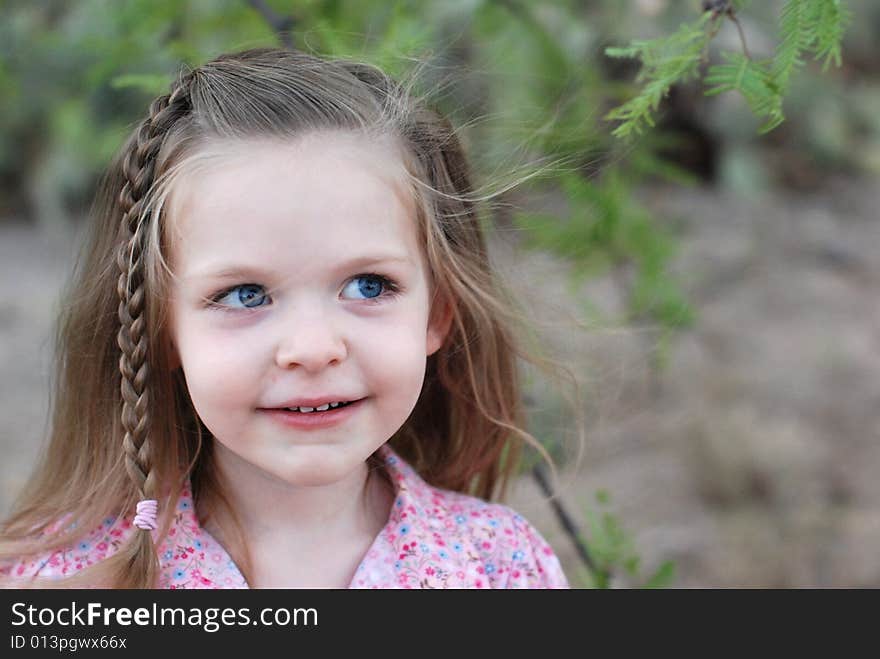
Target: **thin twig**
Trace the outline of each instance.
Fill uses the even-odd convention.
[[[261,15],[278,35],[279,39],[283,46],[291,50],[295,49],[292,36],[291,31],[296,22],[293,16],[284,16],[277,13],[263,0],[247,0],[248,4]]]
[[[555,497],[546,473],[542,464],[537,464],[532,469],[532,475],[546,496],[550,497],[550,503],[561,525],[573,543],[580,559],[587,568],[597,577],[596,582],[604,581],[610,584],[610,574],[605,573],[599,569],[591,555],[580,530],[559,499]]]
[[[752,59],[746,42],[745,34],[740,22],[736,16],[732,9],[727,14],[730,19],[734,22],[737,28],[742,45],[744,53],[746,58],[750,60]]]
[[[719,17],[723,16],[730,19],[736,26],[743,50],[745,56],[748,60],[752,59],[747,43],[744,31],[742,25],[737,16],[734,8],[730,5],[729,0],[705,0],[702,6],[704,12],[711,12],[713,21]],[[717,21],[708,34],[709,41],[714,38],[720,29],[721,25],[721,21]],[[702,59],[704,63],[708,63],[708,41]]]

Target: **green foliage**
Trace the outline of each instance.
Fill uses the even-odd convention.
[[[583,587],[605,589],[612,587],[616,578],[622,577],[637,588],[665,588],[673,583],[675,576],[675,564],[670,561],[663,562],[650,576],[644,577],[641,573],[641,558],[629,533],[624,530],[616,516],[607,510],[610,505],[610,495],[605,490],[598,490],[595,496],[596,502],[595,508],[585,506],[584,515],[588,525],[588,534],[581,539],[587,547],[596,569],[581,568],[578,573],[580,583]]]
[[[608,56],[618,58],[638,58],[643,65],[636,81],[643,84],[639,94],[607,114],[606,119],[622,122],[612,131],[615,136],[624,138],[641,133],[648,126],[654,126],[653,115],[673,84],[685,81],[697,75],[702,54],[711,38],[706,26],[710,21],[717,23],[718,19],[714,19],[707,13],[693,24],[684,24],[672,35],[659,39],[632,42],[627,48],[607,48],[605,52]]]
[[[818,60],[823,60],[823,71],[833,62],[839,66],[841,62],[841,43],[846,25],[849,20],[849,13],[839,0],[788,0],[782,8],[780,20],[780,45],[772,61],[763,63],[769,93],[767,97],[772,98],[772,106],[764,112],[755,112],[759,116],[768,116],[768,122],[761,130],[766,131],[775,127],[784,120],[782,108],[783,99],[790,87],[791,77],[797,68],[803,65],[803,53],[811,53]],[[759,99],[746,97],[754,111]],[[753,95],[757,87],[752,90]]]
[[[150,95],[157,96],[166,92],[171,81],[171,76],[160,74],[125,74],[114,77],[111,82],[112,89],[134,88],[142,91]]]
[[[413,2],[386,3],[383,7],[369,2],[359,11],[355,10],[351,3],[333,2],[333,11],[326,15],[316,12],[315,20],[308,33],[310,41],[315,49],[324,54],[333,56],[367,60],[395,76],[399,76],[405,72],[410,59],[419,57],[431,42],[435,28],[421,18]],[[371,39],[364,41],[363,30],[365,24],[376,31]],[[339,11],[346,4],[346,11]],[[339,29],[344,26],[350,29]]]
[[[627,48],[610,48],[605,51],[608,56],[638,58],[641,62],[641,70],[636,81],[643,84],[636,96],[607,114],[606,119],[622,122],[612,132],[622,139],[640,133],[646,125],[653,126],[652,116],[672,85],[687,81],[697,75],[706,48],[725,18],[734,21],[743,41],[743,52],[721,52],[723,63],[710,66],[704,80],[708,87],[705,94],[713,95],[729,91],[740,91],[754,115],[764,120],[759,132],[768,132],[784,122],[783,103],[793,74],[803,63],[803,55],[808,54],[823,62],[823,71],[832,63],[840,65],[842,39],[851,14],[840,0],[787,0],[781,11],[779,27],[780,43],[773,59],[753,59],[748,52],[741,26],[735,14],[746,7],[747,3],[734,3],[728,13],[704,12],[698,20],[682,26],[672,35],[648,41],[637,41]]]
[[[783,122],[782,103],[783,98],[778,84],[770,68],[770,62],[753,60],[740,53],[726,52],[722,54],[727,64],[712,66],[704,80],[709,87],[706,91],[706,95],[714,95],[729,91],[739,91],[755,116],[766,119],[760,132],[767,132],[775,128]]]
[[[693,320],[692,310],[667,272],[668,263],[674,254],[674,241],[651,218],[648,212],[632,198],[630,184],[618,168],[610,167],[599,180],[589,180],[575,173],[560,174],[559,181],[568,201],[570,210],[567,217],[537,213],[520,213],[514,216],[515,223],[526,231],[531,246],[555,253],[570,261],[575,280],[606,273],[615,268],[631,265],[636,273],[627,296],[631,317],[618,320],[624,323],[646,318],[654,319],[669,327],[685,327]]]
[[[817,60],[823,60],[823,70],[827,70],[831,62],[840,67],[841,61],[841,44],[847,26],[851,20],[851,13],[841,0],[812,0],[800,3],[790,0],[783,9],[782,22],[783,47],[790,41],[795,42],[801,50],[812,53]],[[796,21],[786,25],[792,15],[796,16]]]

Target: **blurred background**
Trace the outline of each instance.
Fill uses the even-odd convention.
[[[281,44],[325,55],[364,59],[400,76],[419,66],[418,87],[457,125],[485,191],[498,193],[485,212],[494,261],[532,314],[538,345],[570,367],[581,383],[587,434],[580,455],[566,398],[537,374],[527,373],[531,431],[549,446],[560,467],[559,499],[581,531],[591,556],[613,574],[612,585],[695,587],[880,587],[880,307],[878,303],[880,210],[880,4],[866,0],[845,0],[853,18],[846,31],[841,66],[825,70],[810,60],[797,71],[785,101],[786,122],[767,135],[736,92],[707,97],[699,79],[675,87],[659,109],[657,125],[633,141],[619,141],[603,116],[636,93],[637,62],[604,56],[605,48],[665,35],[699,16],[701,2],[686,0],[423,0],[264,0],[7,0],[0,5],[0,272],[10,294],[0,297],[0,510],[5,516],[46,438],[53,323],[101,169],[183,64],[193,67],[222,52]],[[541,530],[559,554],[574,587],[595,586],[549,501],[526,469],[507,500]],[[743,6],[737,16],[753,57],[771,56],[776,46],[781,0]],[[712,41],[707,58],[740,48],[739,32],[728,21]]]

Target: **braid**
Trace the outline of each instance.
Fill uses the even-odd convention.
[[[145,197],[153,182],[156,157],[168,130],[191,109],[188,85],[192,73],[178,79],[170,94],[155,99],[150,107],[150,113],[137,130],[136,138],[124,159],[122,167],[125,182],[118,199],[122,212],[120,231],[120,246],[116,256],[119,273],[117,292],[119,297],[118,316],[120,324],[117,340],[121,353],[119,363],[121,379],[123,442],[125,465],[141,499],[151,499],[155,495],[156,485],[151,469],[148,407],[149,403],[147,347],[143,251],[144,232],[140,226]]]

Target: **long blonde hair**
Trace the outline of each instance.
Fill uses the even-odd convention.
[[[223,55],[191,71],[180,73],[167,94],[152,101],[148,115],[130,135],[103,177],[91,213],[90,232],[65,294],[66,303],[56,329],[57,370],[54,378],[51,434],[48,449],[0,534],[0,559],[32,555],[61,548],[110,517],[129,514],[138,499],[175,501],[189,480],[196,500],[229,509],[218,486],[211,457],[212,438],[194,411],[180,371],[170,368],[171,349],[165,333],[169,276],[165,255],[169,250],[164,203],[174,184],[213,142],[221,139],[292,138],[314,130],[347,130],[392,137],[400,146],[416,202],[419,229],[437,295],[452,302],[452,325],[443,347],[429,358],[422,393],[410,417],[389,442],[431,485],[490,498],[502,491],[516,466],[523,441],[541,447],[525,429],[517,360],[535,361],[516,341],[513,328],[518,314],[492,272],[466,156],[450,123],[374,66],[343,60],[327,60],[296,51],[265,48]],[[155,587],[159,564],[150,532],[137,531],[128,545],[67,583],[95,583],[117,587]],[[240,529],[223,530],[223,542],[246,578],[250,568]],[[171,522],[170,512],[162,517],[160,536],[167,532]],[[75,529],[57,522],[75,519]]]

